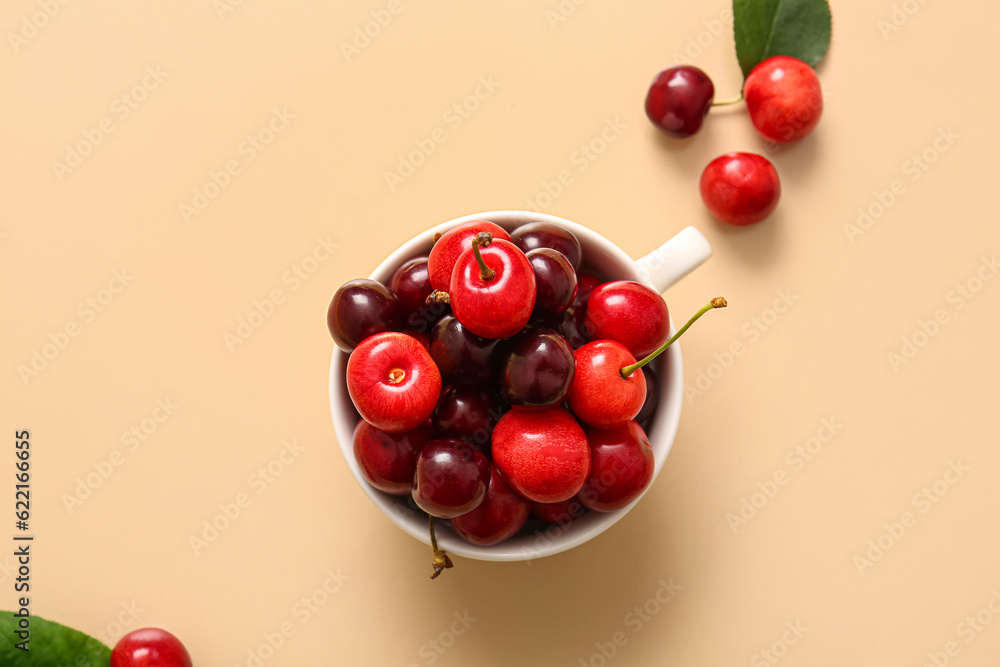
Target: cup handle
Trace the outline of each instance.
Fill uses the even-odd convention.
[[[713,250],[707,238],[693,226],[688,226],[657,249],[636,261],[636,267],[640,277],[659,292],[664,292],[711,257]]]

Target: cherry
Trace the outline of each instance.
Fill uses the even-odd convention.
[[[764,138],[779,144],[797,141],[811,133],[819,121],[823,111],[823,99],[821,86],[816,71],[806,63],[796,58],[788,56],[773,56],[756,65],[746,79],[744,85],[744,96],[753,125]]]
[[[515,406],[500,419],[493,433],[492,450],[495,464],[508,482],[522,496],[536,502],[553,503],[569,499],[579,491],[588,475],[590,467],[589,447],[583,430],[570,413],[561,407],[533,408]]]
[[[431,332],[429,349],[432,357],[444,377],[450,380],[461,379],[472,381],[488,380],[493,372],[497,341],[480,337],[470,332],[452,315],[447,315],[437,322]]]
[[[518,227],[511,235],[511,240],[526,254],[533,250],[541,248],[548,248],[556,250],[566,257],[574,269],[578,268],[582,260],[582,247],[576,236],[568,230],[555,224],[544,222],[531,222]]]
[[[656,375],[651,365],[647,365],[639,370],[645,376],[646,394],[645,399],[640,410],[635,419],[641,425],[655,413],[658,404],[659,392],[659,387]]]
[[[555,503],[533,503],[532,508],[532,513],[541,520],[551,524],[566,525],[576,518],[578,518],[584,514],[587,508],[583,505],[577,495],[567,500]]]
[[[593,289],[588,300],[586,318],[586,334],[590,340],[610,339],[624,344],[637,359],[645,356],[658,347],[669,335],[669,316],[667,306],[660,294],[643,284],[631,281],[614,281],[604,283]]]
[[[654,460],[653,451],[646,434],[636,421],[630,421],[611,430],[590,429],[586,431],[592,459],[591,471],[579,494],[580,501],[589,509],[605,512],[622,509],[638,498],[651,482],[654,470]]]
[[[430,283],[427,257],[419,257],[407,261],[396,270],[390,280],[388,287],[396,296],[401,306],[407,314],[419,311],[426,306],[427,297],[431,294],[433,288]]]
[[[179,639],[167,631],[154,628],[143,628],[129,633],[122,637],[111,652],[110,667],[192,667],[191,657]]]
[[[758,222],[769,216],[777,205],[781,190],[778,174],[768,159],[754,153],[734,152],[720,156],[708,164],[701,177],[700,186],[702,199],[712,214],[721,221],[734,225],[747,225]]]
[[[493,391],[482,387],[466,384],[456,384],[445,389],[438,402],[433,418],[434,425],[438,433],[449,437],[462,438],[481,451],[488,450],[493,429],[503,413],[499,396]]]
[[[596,287],[600,285],[603,281],[590,273],[577,273],[577,279],[578,289],[577,294],[573,301],[572,308],[577,311],[585,311],[590,295]]]
[[[646,395],[645,376],[635,372],[648,364],[665,351],[696,321],[711,309],[726,307],[726,299],[717,297],[704,306],[673,336],[658,348],[637,362],[633,356],[623,344],[612,340],[599,340],[586,344],[575,351],[576,370],[568,394],[569,405],[576,417],[589,426],[599,429],[613,429],[634,419],[642,408]]]
[[[481,232],[488,232],[496,239],[510,240],[510,236],[504,229],[493,223],[485,220],[475,220],[458,225],[444,233],[435,243],[431,251],[428,264],[430,281],[433,289],[447,292],[450,288],[453,271],[459,257],[469,246],[471,239]]]
[[[669,68],[661,72],[654,78],[646,98],[645,106],[646,114],[655,125],[670,136],[677,138],[686,138],[698,132],[712,104],[714,96],[714,85],[705,72],[694,66],[684,65]]]
[[[541,248],[527,252],[526,256],[534,273],[536,284],[536,297],[533,313],[549,315],[562,313],[572,305],[578,289],[576,273],[567,258],[559,251],[549,248]]]
[[[499,380],[502,394],[511,404],[542,406],[560,403],[568,391],[574,372],[574,358],[573,351],[565,339],[552,329],[540,328],[526,330],[510,340],[507,356],[501,368]]]
[[[467,541],[476,545],[487,546],[496,544],[510,538],[523,527],[530,513],[530,504],[513,490],[494,466],[491,470],[490,482],[484,499],[480,505],[471,511],[451,520],[452,528]]]
[[[509,337],[520,331],[530,319],[536,296],[536,284],[534,272],[524,253],[508,240],[494,240],[490,233],[482,232],[471,240],[471,246],[459,257],[451,280],[450,301],[454,315],[468,330],[484,338],[497,339]]]
[[[425,421],[433,411],[441,389],[441,375],[431,356],[418,340],[401,333],[385,332],[367,338],[356,347],[348,360],[346,375],[348,391],[356,408],[364,419],[380,430],[392,433],[409,431]]]
[[[433,428],[428,420],[413,430],[400,433],[388,433],[378,429],[362,419],[356,427],[353,439],[354,456],[364,476],[371,485],[384,492],[395,495],[408,495],[411,491],[419,453],[433,435]]]
[[[474,509],[483,501],[490,479],[490,465],[486,456],[464,441],[452,438],[443,438],[430,441],[421,451],[418,459],[413,484],[413,499],[419,507],[434,517],[447,518],[457,517]]]
[[[399,329],[402,323],[401,310],[396,297],[382,284],[370,279],[358,279],[347,282],[337,290],[328,308],[327,321],[330,332],[337,346],[348,352],[364,339],[376,333]]]

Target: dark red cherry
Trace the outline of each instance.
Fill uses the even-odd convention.
[[[420,452],[433,435],[433,428],[428,420],[413,430],[400,433],[390,433],[380,430],[363,420],[358,423],[354,433],[353,444],[355,458],[364,476],[371,485],[380,490],[395,495],[407,495],[411,493],[417,461]]]
[[[651,85],[646,98],[645,107],[648,118],[660,129],[674,138],[686,138],[699,131],[714,99],[714,85],[705,72],[694,66],[685,65],[668,68],[657,75]]]
[[[430,334],[430,354],[446,380],[481,381],[489,379],[494,371],[496,362],[495,356],[498,341],[480,337],[469,331],[452,315],[447,315],[436,323]]]
[[[358,279],[347,282],[337,290],[328,308],[327,321],[330,332],[337,346],[346,351],[350,351],[360,342],[373,334],[401,329],[402,312],[397,299],[389,289],[380,283],[369,279]]]
[[[484,499],[490,479],[490,463],[484,455],[463,440],[451,438],[431,440],[422,450],[418,458],[413,490],[413,499],[419,507],[432,516],[443,518],[452,518],[466,513],[476,508]]]
[[[637,422],[631,421],[612,430],[587,429],[586,433],[591,452],[591,471],[579,494],[580,501],[589,509],[605,512],[622,509],[638,498],[651,482],[654,470],[653,450],[645,433]]]
[[[495,391],[484,386],[459,383],[446,388],[442,393],[433,417],[433,422],[438,433],[445,436],[464,439],[480,451],[489,451],[490,440],[493,429],[503,412],[499,395]]]
[[[555,224],[544,222],[531,222],[518,227],[511,235],[511,239],[526,255],[529,251],[541,248],[550,248],[556,250],[566,257],[574,269],[578,268],[582,259],[582,247],[576,236],[568,230]]]
[[[573,377],[575,365],[573,351],[565,339],[551,328],[527,329],[510,341],[506,358],[500,372],[500,387],[505,398],[512,404],[542,406],[560,403],[565,397]]]
[[[536,288],[536,299],[533,314],[552,315],[561,313],[571,306],[577,293],[577,276],[568,259],[558,251],[550,248],[542,248],[527,252],[526,256],[532,267],[535,276]]]
[[[500,543],[515,535],[524,525],[530,513],[530,504],[510,486],[495,467],[492,467],[489,486],[485,498],[480,505],[473,510],[451,520],[452,528],[468,542],[482,546],[487,546]]]

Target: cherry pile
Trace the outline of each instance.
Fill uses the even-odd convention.
[[[337,346],[350,353],[345,374],[349,393],[361,418],[354,433],[353,452],[364,477],[376,490],[407,497],[428,514],[436,575],[452,562],[436,545],[434,518],[450,520],[453,531],[474,545],[495,545],[523,531],[531,514],[539,521],[564,525],[588,510],[606,512],[625,508],[649,486],[654,470],[653,452],[643,426],[652,420],[658,400],[655,373],[648,365],[703,313],[725,305],[725,299],[713,299],[669,341],[669,312],[662,296],[640,282],[604,279],[588,270],[579,240],[569,230],[547,222],[529,222],[509,232],[490,221],[477,220],[455,226],[436,239],[426,256],[411,259],[396,269],[387,286],[370,279],[353,280],[338,288],[329,306],[327,324]]]
[[[800,140],[812,132],[819,121],[823,110],[823,98],[818,75],[808,64],[792,56],[773,56],[759,63],[746,77],[741,98],[730,102],[714,102],[714,86],[708,75],[697,67],[686,65],[667,68],[655,77],[646,97],[645,110],[651,122],[672,138],[688,138],[699,131],[710,108],[745,100],[750,119],[760,136],[776,145]],[[699,184],[702,198],[710,212],[721,221],[735,225],[746,225],[758,222],[769,216],[777,206],[781,190],[777,171],[767,158],[753,153],[733,152],[716,158],[704,170]]]

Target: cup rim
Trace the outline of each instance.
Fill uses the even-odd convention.
[[[672,447],[678,427],[683,401],[683,365],[679,343],[675,343],[663,355],[668,371],[659,375],[660,401],[653,426],[647,434],[654,451],[654,470],[652,479],[640,496],[624,508],[611,512],[590,511],[564,529],[545,545],[515,548],[509,540],[489,547],[471,544],[452,532],[443,520],[438,523],[437,540],[440,547],[451,554],[478,560],[507,562],[532,560],[561,553],[593,539],[614,525],[644,497],[659,474]],[[425,544],[430,545],[425,516],[399,503],[399,496],[392,496],[376,489],[364,479],[353,453],[353,436],[357,415],[346,389],[345,373],[348,354],[334,346],[329,375],[329,395],[331,415],[338,445],[352,475],[365,494],[397,527]],[[616,262],[629,267],[631,275],[614,277],[643,283],[655,289],[636,267],[635,260],[604,236],[578,223],[550,214],[511,210],[498,210],[467,215],[444,222],[416,235],[383,260],[369,277],[386,284],[395,269],[408,259],[425,253],[435,234],[468,221],[483,219],[491,221],[505,228],[512,228],[528,222],[548,222],[568,228],[586,245],[600,245]],[[670,336],[676,331],[670,317]]]

